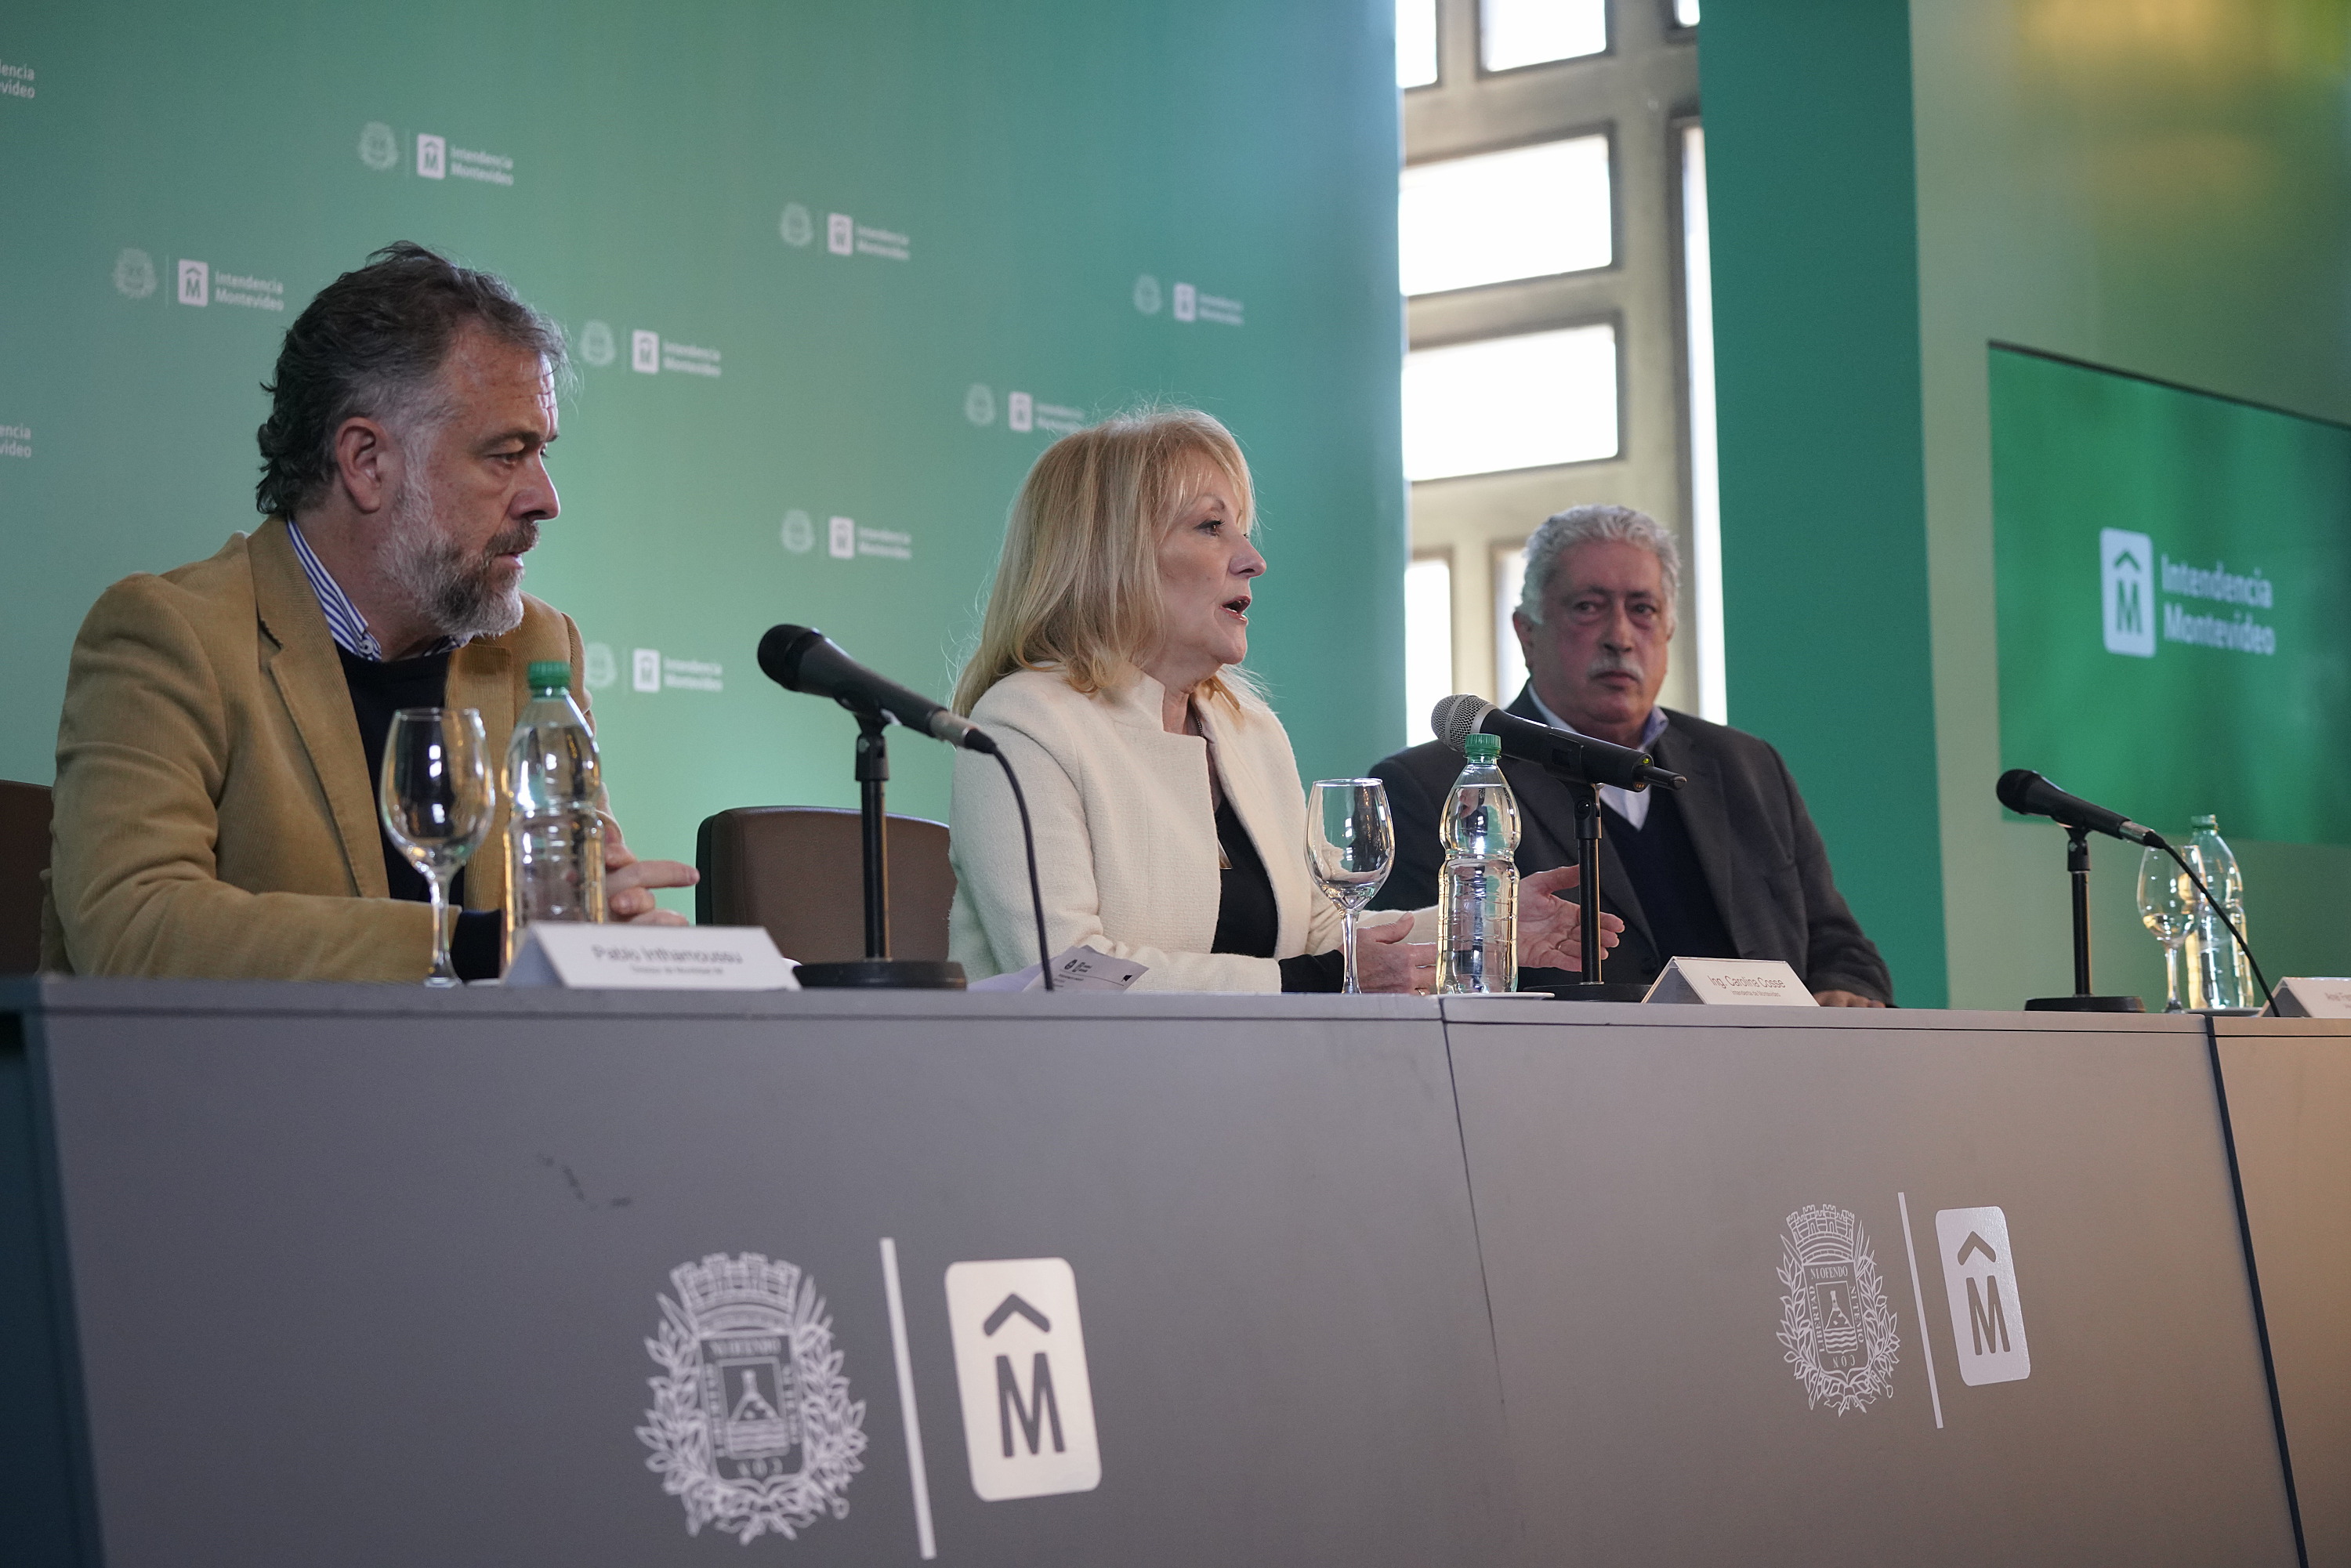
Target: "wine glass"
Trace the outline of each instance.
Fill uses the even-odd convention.
[[[486,837],[494,808],[484,723],[475,709],[408,708],[396,711],[388,732],[380,780],[380,811],[392,843],[419,869],[429,884],[434,923],[434,963],[426,985],[450,988],[461,984],[449,957],[448,884]]]
[[[2182,1011],[2179,978],[2179,952],[2189,928],[2198,897],[2167,852],[2150,846],[2143,852],[2137,883],[2137,902],[2143,922],[2163,947],[2167,979],[2167,1012]]]
[[[1338,905],[1343,921],[1344,992],[1360,993],[1356,963],[1356,922],[1358,914],[1378,892],[1392,870],[1395,855],[1393,825],[1383,782],[1375,779],[1318,779],[1310,788],[1308,804],[1308,856],[1311,872],[1322,891]]]

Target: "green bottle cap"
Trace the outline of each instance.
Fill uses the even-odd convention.
[[[528,664],[527,674],[528,683],[534,696],[564,693],[569,688],[570,666],[566,661],[532,661]]]
[[[1492,764],[1498,761],[1499,754],[1499,737],[1482,732],[1472,732],[1464,738],[1464,752],[1468,760],[1474,764]]]

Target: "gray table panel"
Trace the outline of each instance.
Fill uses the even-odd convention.
[[[1446,1015],[1532,1561],[1616,1563],[1783,1561],[1831,1563],[2291,1563],[2296,1558],[2200,1019],[2053,1020],[2020,1014],[1795,1014],[1781,1009],[1648,1010],[1447,1000]],[[1813,1203],[1852,1211],[1867,1232],[1899,1337],[1888,1396],[1852,1414],[1811,1406],[1780,1342],[1783,1219]],[[2029,1378],[1970,1387],[1959,1377],[1936,1236],[1938,1209],[2004,1208],[2032,1358]],[[1906,1195],[1925,1306],[1920,1322],[1898,1195]],[[1921,1327],[1934,1360],[1942,1426],[1919,1351]]]
[[[1429,1003],[1181,998],[434,997],[403,989],[69,986],[25,994],[50,1084],[109,1564],[915,1562],[915,1537],[877,1243],[896,1239],[942,1563],[1493,1562],[1516,1508],[1507,1490],[1498,1386],[1441,1035]],[[826,1298],[869,1444],[843,1519],[820,1519],[792,1542],[688,1534],[637,1440],[670,1269],[715,1252],[758,1251],[802,1266]],[[953,1260],[1066,1257],[1077,1280],[1104,1461],[1100,1489],[1081,1494],[982,1504],[968,1481],[941,1278]]]
[[[2251,1233],[2310,1563],[2335,1568],[2351,1563],[2351,1023],[2332,1020],[2216,1019],[2216,1042],[2227,1091],[2248,1225]]]

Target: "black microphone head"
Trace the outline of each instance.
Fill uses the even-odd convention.
[[[1494,711],[1496,705],[1472,694],[1456,694],[1441,699],[1432,711],[1431,724],[1436,738],[1456,751],[1462,751],[1468,736],[1478,728],[1488,713]]]
[[[2001,804],[2020,815],[2045,815],[2045,809],[2034,803],[2032,798],[2035,786],[2047,784],[2043,776],[2031,769],[2016,768],[2003,772],[1996,784],[1996,793]]]
[[[759,667],[771,680],[789,690],[799,690],[799,664],[808,646],[823,640],[823,633],[813,629],[791,624],[778,624],[765,632],[758,645],[758,661]]]

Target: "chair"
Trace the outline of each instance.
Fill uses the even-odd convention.
[[[43,873],[48,868],[50,853],[51,789],[43,785],[0,780],[0,974],[28,974],[39,969]]]
[[[855,810],[795,807],[731,809],[704,820],[697,836],[696,920],[701,924],[764,926],[785,956],[805,963],[843,962],[864,957],[861,817]],[[956,884],[948,859],[948,831],[945,823],[891,814],[888,824],[891,956],[939,961],[948,957],[948,916]]]

